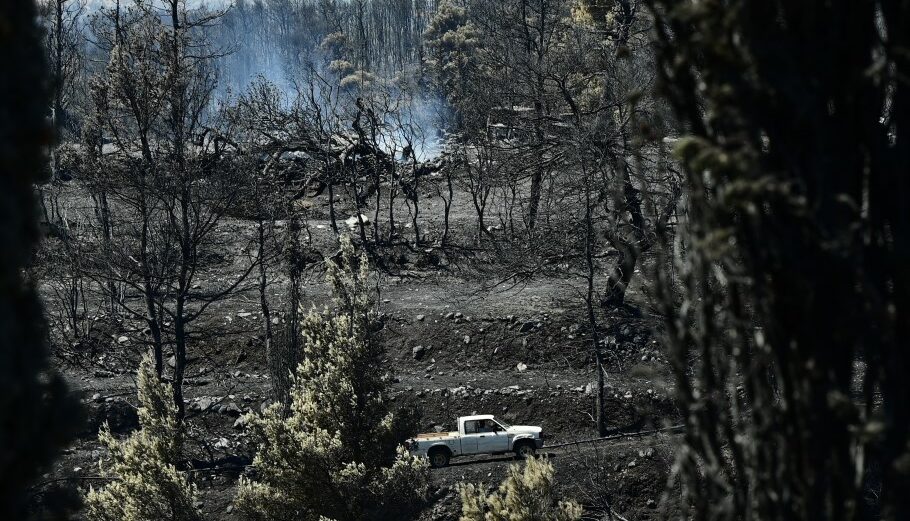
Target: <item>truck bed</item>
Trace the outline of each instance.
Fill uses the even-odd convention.
[[[413,439],[420,441],[424,441],[445,438],[451,438],[456,437],[460,434],[456,431],[449,432],[442,432],[424,433],[416,435]]]

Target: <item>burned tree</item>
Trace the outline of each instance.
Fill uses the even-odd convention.
[[[183,387],[188,351],[194,336],[191,326],[213,303],[224,299],[239,287],[257,263],[252,258],[238,275],[215,288],[201,289],[199,282],[212,267],[209,253],[216,247],[215,232],[226,212],[234,205],[238,192],[233,166],[226,155],[231,129],[223,125],[218,114],[208,113],[215,84],[213,61],[217,53],[204,40],[205,27],[219,14],[202,10],[188,11],[180,1],[167,2],[167,19],[156,15],[157,4],[143,1],[123,10],[118,6],[104,10],[95,21],[96,35],[108,52],[109,61],[101,76],[94,80],[94,106],[82,151],[85,180],[98,204],[101,236],[86,238],[104,245],[93,258],[93,275],[100,290],[119,294],[109,296],[126,318],[144,321],[158,374],[163,375],[166,349],[172,350],[174,400],[180,417],[184,412]],[[139,296],[139,306],[130,296]]]

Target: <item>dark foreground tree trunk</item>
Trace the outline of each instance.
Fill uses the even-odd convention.
[[[677,394],[687,428],[678,468],[687,513],[695,519],[838,520],[910,518],[910,378],[910,179],[910,75],[910,5],[903,1],[813,3],[749,0],[722,2],[652,0],[659,37],[658,55],[664,93],[687,132],[677,146],[687,177],[687,217],[679,284],[662,279],[660,286]],[[664,231],[662,253],[670,252],[670,236]]]
[[[79,402],[69,396],[65,383],[51,368],[48,362],[47,331],[40,302],[33,285],[23,277],[39,238],[37,222],[38,210],[33,187],[44,180],[48,165],[47,151],[52,144],[53,133],[45,115],[50,101],[46,88],[48,78],[36,21],[34,2],[25,0],[6,0],[0,3],[0,127],[0,242],[4,246],[0,258],[0,426],[0,519],[27,519],[27,505],[33,482],[55,458],[58,450],[68,443],[78,426]]]

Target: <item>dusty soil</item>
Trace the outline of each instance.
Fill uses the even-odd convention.
[[[582,280],[555,276],[538,277],[515,285],[496,285],[496,276],[459,265],[456,254],[433,252],[434,262],[426,262],[428,248],[395,250],[396,266],[381,273],[380,298],[384,327],[380,337],[387,351],[386,367],[394,401],[419,405],[425,430],[453,428],[456,416],[490,412],[514,423],[542,425],[549,445],[594,438],[594,389],[589,337],[583,316]],[[202,338],[192,346],[186,391],[189,428],[187,451],[201,495],[201,507],[210,519],[235,519],[230,506],[236,481],[254,452],[236,418],[268,403],[269,381],[266,369],[258,294],[249,290],[213,307],[197,330],[219,332]],[[557,468],[561,492],[584,503],[592,520],[600,518],[608,508],[629,519],[648,519],[656,516],[673,455],[673,434],[666,433],[544,450]],[[89,418],[81,437],[65,454],[47,480],[70,480],[87,488],[97,474],[97,460],[104,455],[95,438],[99,425],[107,420],[115,432],[125,433],[136,426],[134,375],[136,355],[142,349],[142,324],[133,322],[109,324],[100,316],[93,345],[77,347],[85,352],[78,366],[62,360],[60,365],[74,388],[82,394]],[[607,426],[615,433],[632,433],[679,423],[670,395],[668,369],[660,346],[659,321],[648,314],[639,284],[646,283],[639,275],[630,293],[631,310],[609,310],[600,318],[617,341],[606,354]],[[498,456],[454,460],[450,467],[432,471],[435,492],[420,519],[450,520],[458,518],[457,482],[482,482],[493,487],[501,481],[514,458]],[[252,236],[253,224],[232,218],[218,229],[226,259]],[[331,253],[333,241],[323,202],[316,200],[309,223],[315,247]],[[465,195],[453,211],[452,226],[455,243],[468,243],[473,221]],[[317,269],[303,285],[304,301],[320,307],[328,302],[327,289]],[[438,200],[427,200],[422,212],[428,243],[439,233]],[[285,283],[277,271],[269,295],[280,322]],[[207,274],[201,286],[217,284],[239,267],[225,260],[221,270]],[[415,358],[414,347],[423,346],[422,355]]]

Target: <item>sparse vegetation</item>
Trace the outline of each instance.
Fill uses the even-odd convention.
[[[460,521],[576,521],[582,518],[582,507],[572,500],[558,500],[554,488],[555,470],[549,462],[542,458],[529,458],[523,467],[518,465],[511,465],[507,477],[497,490],[487,496],[482,485],[466,484],[459,487],[462,506]]]

